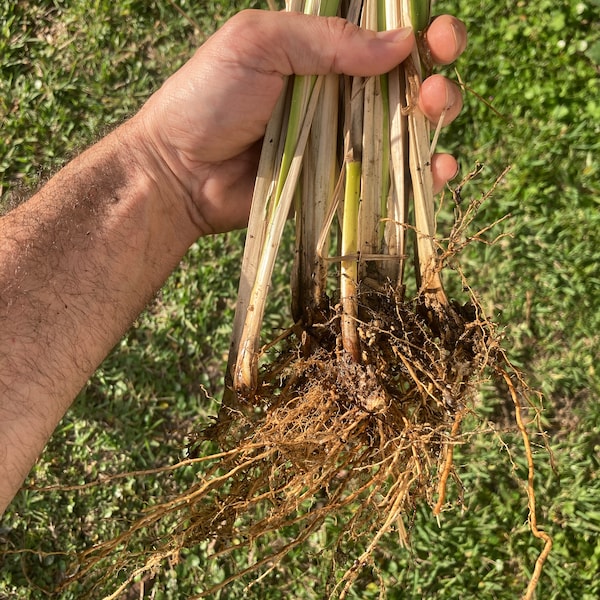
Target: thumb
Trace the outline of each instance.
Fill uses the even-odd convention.
[[[315,75],[333,73],[357,76],[370,76],[388,72],[404,60],[410,54],[415,42],[411,27],[378,33],[363,29],[342,18],[314,16],[291,12],[275,12],[256,10],[246,10],[233,17],[223,28],[219,34],[231,36],[232,45],[238,50],[246,53],[248,62],[281,75]]]

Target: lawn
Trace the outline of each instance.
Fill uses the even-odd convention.
[[[548,433],[555,468],[540,438],[535,438],[539,522],[553,537],[555,546],[540,581],[538,598],[590,600],[600,597],[600,376],[598,364],[600,353],[600,5],[598,0],[519,2],[439,0],[435,13],[452,12],[467,22],[471,40],[464,58],[445,72],[465,86],[465,111],[442,136],[441,145],[459,156],[464,174],[483,162],[481,174],[460,192],[465,200],[484,194],[507,165],[510,169],[476,217],[482,227],[506,216],[487,236],[495,244],[473,243],[462,257],[462,266],[485,308],[504,331],[504,347],[544,398],[543,427]],[[97,371],[62,422],[24,488],[0,522],[0,598],[80,598],[88,588],[75,586],[57,594],[51,592],[70,569],[69,555],[121,531],[143,510],[195,480],[191,467],[168,474],[111,479],[118,474],[174,464],[184,457],[190,434],[214,414],[220,397],[244,239],[239,232],[198,240],[157,297]],[[0,190],[5,203],[28,194],[71,156],[128,117],[203,40],[238,9],[267,3],[169,0],[0,0]],[[521,477],[524,460],[516,443],[509,458],[504,443],[488,429],[461,447],[456,458],[463,486],[454,489],[455,506],[435,521],[428,506],[419,506],[410,517],[411,548],[403,549],[393,535],[385,539],[372,566],[357,583],[352,598],[377,598],[384,584],[389,598],[410,599],[516,598],[521,594],[541,545],[528,533],[526,496],[514,473]],[[328,551],[326,530],[251,587],[240,581],[218,597],[322,599],[330,584],[320,566]],[[230,561],[206,561],[206,544],[184,552],[179,562],[163,565],[147,598],[189,598],[236,567]],[[514,437],[512,411],[491,386],[482,390],[479,413],[509,444]],[[272,332],[288,325],[287,272],[283,265],[276,273],[267,323]],[[89,596],[98,599],[111,591],[99,585]],[[450,216],[442,211],[439,224],[444,225]],[[101,485],[70,489],[101,480]]]

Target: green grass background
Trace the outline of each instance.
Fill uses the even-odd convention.
[[[464,114],[444,133],[442,144],[460,158],[465,173],[479,160],[486,165],[480,177],[462,191],[466,199],[485,193],[505,166],[512,167],[477,218],[482,226],[510,214],[489,236],[510,233],[495,245],[472,245],[462,263],[484,306],[505,331],[505,348],[545,397],[544,423],[557,464],[554,472],[541,445],[537,443],[539,520],[556,542],[540,583],[538,598],[590,600],[600,597],[600,397],[600,169],[599,0],[542,0],[538,2],[439,0],[435,13],[452,12],[468,23],[470,46],[456,68],[467,88]],[[172,0],[0,0],[0,188],[4,197],[26,195],[70,157],[129,116],[204,39],[237,10],[263,3]],[[172,464],[182,458],[188,432],[214,413],[220,393],[243,246],[243,232],[198,240],[156,299],[97,371],[63,420],[28,481],[28,486],[76,485],[115,473]],[[411,516],[412,547],[406,551],[390,535],[376,555],[376,567],[363,574],[351,597],[377,598],[383,581],[390,599],[518,598],[541,546],[528,532],[526,500],[502,444],[490,434],[474,438],[457,456],[464,486],[462,503],[442,515],[440,527],[424,505]],[[168,478],[130,478],[80,492],[23,490],[0,523],[0,598],[45,598],[69,564],[62,552],[76,551],[120,531],[141,510],[194,479],[193,471],[183,470]],[[323,598],[326,588],[319,549],[325,537],[292,557],[253,587],[232,586],[220,598]],[[232,565],[207,560],[205,547],[186,551],[178,565],[165,565],[147,598],[185,598],[202,590],[207,580],[222,577]],[[273,332],[287,323],[286,271],[283,267],[275,274],[275,288],[266,327]],[[482,413],[499,427],[510,423],[511,411],[488,390],[482,397]],[[74,588],[55,597],[80,598],[84,591]],[[520,473],[524,458],[517,453],[513,457]],[[99,598],[109,590],[95,589],[90,596]]]

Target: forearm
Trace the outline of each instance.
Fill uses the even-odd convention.
[[[152,153],[143,151],[144,139],[135,120],[120,128],[59,172],[38,194],[0,220],[0,513],[4,510],[43,448],[56,425],[82,386],[162,283],[200,232],[186,212],[186,206],[160,163],[152,161]]]

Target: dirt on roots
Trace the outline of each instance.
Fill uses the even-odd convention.
[[[345,591],[370,559],[380,537],[394,526],[406,542],[404,520],[419,500],[442,506],[445,484],[452,472],[451,454],[461,420],[470,409],[479,382],[497,354],[497,342],[488,322],[481,319],[477,306],[427,306],[421,302],[403,302],[390,290],[380,293],[370,292],[363,297],[361,322],[358,329],[362,351],[362,363],[356,363],[342,350],[337,315],[309,329],[291,328],[276,359],[263,368],[258,391],[250,397],[237,397],[222,408],[216,421],[199,439],[217,441],[224,454],[215,470],[200,482],[184,530],[185,545],[214,538],[219,555],[244,545],[251,546],[270,533],[301,524],[300,533],[253,565],[256,570],[277,560],[304,541],[333,515],[339,527],[339,543],[358,542],[363,551],[354,558],[338,585]]]

